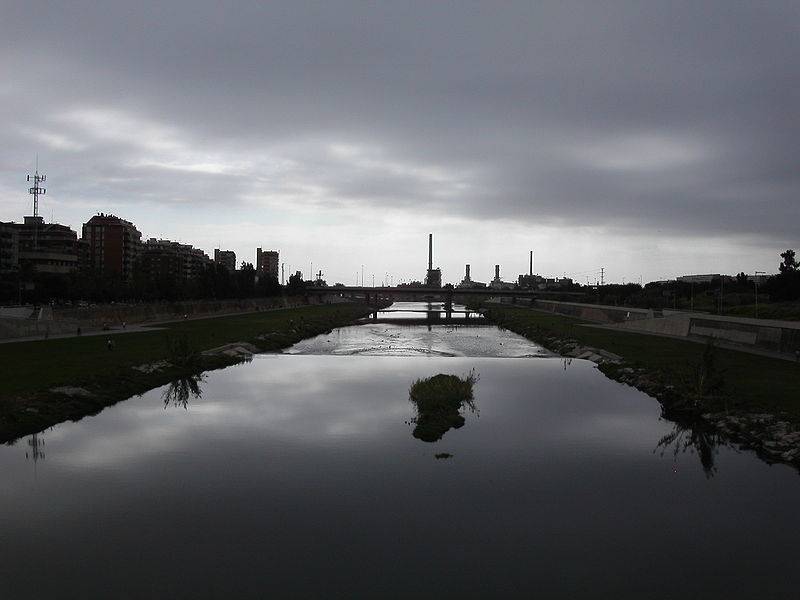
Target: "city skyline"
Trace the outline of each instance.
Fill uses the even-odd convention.
[[[776,272],[779,252],[797,246],[796,213],[796,67],[787,59],[799,50],[790,26],[799,17],[796,5],[778,2],[756,8],[717,2],[666,7],[625,5],[511,4],[503,11],[347,5],[305,11],[293,5],[243,8],[246,18],[228,18],[206,3],[163,8],[154,27],[149,16],[111,4],[102,13],[82,2],[61,9],[40,3],[9,3],[0,28],[4,41],[0,101],[7,125],[0,134],[0,221],[19,221],[31,211],[23,175],[33,171],[36,153],[51,185],[40,214],[76,228],[96,212],[110,212],[137,224],[145,236],[181,241],[213,254],[213,248],[234,250],[238,261],[255,262],[255,247],[280,248],[282,264],[304,273],[321,268],[329,281],[353,282],[362,265],[379,280],[388,272],[398,279],[422,279],[426,263],[425,235],[433,230],[437,240],[435,259],[445,281],[458,282],[468,262],[476,279],[489,280],[495,263],[509,276],[527,272],[527,251],[533,247],[541,275],[572,276],[581,283],[604,266],[607,281],[651,281],[692,273]]]

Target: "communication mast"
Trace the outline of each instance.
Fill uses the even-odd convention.
[[[33,216],[38,217],[38,205],[39,195],[45,195],[46,189],[39,186],[39,184],[46,181],[46,175],[42,174],[40,175],[38,171],[38,158],[37,156],[36,165],[36,169],[34,175],[27,175],[27,181],[29,182],[34,181],[34,186],[29,189],[29,194],[33,195],[34,198],[33,203]]]
[[[35,172],[33,176],[29,175],[27,177],[27,181],[29,182],[33,181],[34,185],[33,187],[29,188],[29,194],[33,195],[33,216],[34,236],[33,234],[34,249],[38,249],[38,233],[39,225],[38,204],[40,195],[45,195],[46,189],[38,185],[46,181],[46,175],[42,174],[40,175],[38,171],[38,156],[37,154]]]

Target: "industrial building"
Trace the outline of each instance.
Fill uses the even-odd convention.
[[[677,282],[698,284],[703,283],[709,283],[721,280],[723,277],[728,280],[734,279],[730,276],[724,275],[718,274],[702,274],[678,276],[676,279]]]
[[[428,268],[425,280],[425,287],[436,288],[442,288],[442,276],[440,268],[433,269],[433,234],[429,233],[429,240]]]
[[[479,282],[471,280],[470,273],[470,265],[466,263],[465,268],[465,276],[463,280],[458,284],[457,288],[463,289],[467,289],[486,288],[486,283]]]
[[[506,282],[502,281],[500,275],[500,265],[495,265],[495,274],[494,279],[490,282],[489,287],[493,289],[515,289],[515,283]]]

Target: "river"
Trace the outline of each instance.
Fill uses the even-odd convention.
[[[76,422],[64,423],[0,449],[1,597],[6,598],[407,597],[692,598],[796,598],[800,479],[791,467],[767,465],[751,453],[735,451],[701,432],[681,431],[660,417],[659,403],[636,390],[605,378],[591,362],[558,358],[516,334],[465,323],[414,325],[380,322],[344,328],[298,344],[282,354],[257,355],[249,362],[148,392]],[[475,411],[464,410],[465,424],[430,444],[413,437],[415,412],[407,391],[414,380],[439,373],[461,375],[476,372]],[[397,304],[378,317],[415,319],[425,305]]]

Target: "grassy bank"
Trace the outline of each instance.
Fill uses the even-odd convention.
[[[234,342],[248,342],[262,351],[279,350],[306,338],[349,324],[374,310],[363,305],[338,304],[304,307],[249,314],[164,324],[159,331],[129,333],[113,336],[114,349],[108,350],[106,336],[90,336],[0,345],[0,441],[7,441],[68,419],[76,419],[96,412],[108,405],[198,371],[222,367],[238,362],[239,358],[221,355],[207,356],[190,365],[175,359],[175,340],[180,340],[197,353]],[[156,372],[141,372],[132,367],[168,360],[168,365]],[[72,396],[50,390],[64,386],[84,389],[88,394]]]
[[[725,309],[725,314],[735,316],[754,318],[782,320],[789,320],[796,321],[800,320],[800,302],[777,302],[773,303],[763,303],[759,304],[757,314],[755,305],[746,305],[734,306]]]
[[[603,370],[614,379],[618,371],[632,366],[646,369],[662,389],[672,389],[677,393],[691,385],[692,372],[702,361],[705,346],[689,341],[581,326],[586,322],[573,318],[521,308],[492,308],[484,311],[487,318],[500,325],[554,350],[566,340],[575,340],[580,344],[610,351],[624,358],[625,365],[604,365]],[[781,414],[796,423],[800,423],[800,395],[797,390],[800,379],[800,365],[789,362],[717,347],[715,351],[717,366],[724,382],[722,396],[706,399],[707,411],[732,410]]]

